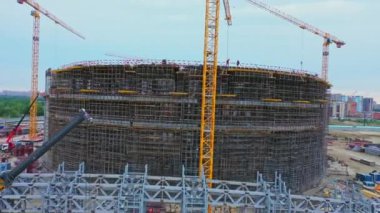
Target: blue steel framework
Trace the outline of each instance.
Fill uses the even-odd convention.
[[[310,196],[292,195],[287,188],[280,175],[276,174],[275,182],[267,182],[263,180],[262,175],[258,174],[257,180],[253,183],[230,181],[211,180],[214,188],[208,188],[208,182],[203,173],[201,177],[195,176],[186,176],[183,168],[182,177],[170,177],[148,176],[148,169],[140,173],[129,172],[127,164],[124,174],[85,174],[83,162],[77,171],[64,171],[64,164],[61,164],[55,173],[49,173],[23,174],[19,176],[10,188],[0,193],[0,212],[135,212],[147,212],[147,205],[157,203],[163,205],[176,205],[183,212],[207,212],[207,205],[211,206],[219,212],[225,212],[230,208],[237,208],[242,212],[337,212],[352,213],[356,212],[371,213],[380,213],[380,201],[360,199],[350,200],[330,199]]]

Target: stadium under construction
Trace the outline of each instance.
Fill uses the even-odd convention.
[[[147,163],[151,175],[164,176],[181,176],[183,165],[186,169],[187,175],[196,175],[198,170],[202,76],[202,64],[194,62],[159,60],[125,60],[123,61],[102,61],[80,62],[47,72],[47,94],[46,134],[50,136],[59,129],[81,108],[85,108],[93,117],[92,124],[82,124],[63,139],[49,155],[55,167],[64,162],[67,169],[73,169],[82,161],[86,163],[86,172],[99,173],[119,173],[123,171],[126,164],[134,170],[142,170]],[[327,123],[326,114],[329,84],[315,75],[283,68],[239,64],[239,66],[220,65],[218,69],[217,88],[214,178],[219,180],[254,181],[258,172],[262,172],[265,179],[274,180],[275,172],[281,173],[289,189],[295,192],[302,192],[317,184],[325,173],[326,163],[326,145],[324,139]]]

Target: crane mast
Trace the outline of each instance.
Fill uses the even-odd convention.
[[[321,75],[322,79],[326,80],[327,82],[328,78],[329,62],[329,49],[331,42],[331,40],[327,38],[324,38],[323,48],[322,61],[322,71]]]
[[[39,44],[40,22],[40,17],[39,12],[35,11],[32,11],[31,14],[32,15],[34,19],[33,28],[33,35],[32,56],[32,64],[31,97],[31,103],[29,125],[30,125],[29,136],[30,140],[36,138],[37,132],[37,103],[36,105],[34,100],[35,100],[38,94],[38,76],[39,54]]]
[[[203,73],[202,84],[202,93],[201,116],[200,145],[199,168],[199,175],[201,175],[203,170],[207,179],[212,179],[213,177],[214,137],[215,131],[215,118],[216,96],[217,71],[218,59],[218,47],[219,25],[220,0],[206,0],[205,26],[204,43]]]
[[[291,23],[301,28],[319,36],[323,38],[324,40],[323,44],[322,67],[321,78],[327,81],[328,79],[328,75],[329,53],[329,46],[331,43],[335,43],[337,47],[337,48],[341,48],[345,43],[345,42],[330,34],[321,30],[320,29],[300,20],[287,14],[280,10],[270,6],[260,1],[256,0],[246,0],[250,3],[260,8],[281,18],[286,20]]]
[[[32,57],[32,63],[31,96],[30,101],[31,105],[30,112],[30,125],[29,138],[32,140],[36,138],[37,132],[37,104],[32,100],[35,100],[38,94],[38,77],[39,55],[39,44],[40,36],[39,38],[40,28],[40,13],[44,15],[53,21],[57,24],[81,38],[86,39],[82,35],[69,26],[61,20],[32,0],[16,0],[20,4],[26,3],[35,9],[31,13],[34,19],[33,26],[33,34]]]

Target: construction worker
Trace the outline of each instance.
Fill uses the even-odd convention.
[[[226,65],[228,68],[230,61],[230,59],[227,59],[226,61]]]
[[[238,67],[240,65],[240,61],[238,59],[236,64],[237,64]]]

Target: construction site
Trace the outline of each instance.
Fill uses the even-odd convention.
[[[78,162],[86,162],[87,172],[118,173],[122,171],[126,163],[140,170],[147,164],[151,175],[180,176],[183,165],[191,175],[197,174],[199,157],[199,133],[202,74],[202,65],[186,64],[164,60],[105,65],[98,62],[79,64],[48,72],[47,106],[48,118],[47,128],[50,135],[62,127],[79,108],[84,108],[93,116],[93,124],[78,127],[65,137],[52,151],[52,160],[54,168],[63,161],[70,170],[76,168]],[[276,171],[281,173],[289,188],[298,192],[308,189],[319,182],[323,175],[326,165],[324,139],[326,124],[324,116],[327,102],[326,91],[329,87],[328,83],[315,76],[294,71],[276,70],[265,67],[235,67],[219,66],[216,111],[216,129],[214,174],[217,179],[226,180],[247,181],[256,180],[256,171],[261,171],[268,180],[272,179]]]
[[[229,212],[260,213],[289,212],[380,213],[380,172],[366,170],[380,166],[375,162],[377,157],[351,151],[366,152],[376,155],[377,145],[363,139],[349,139],[339,136],[328,135],[330,89],[332,85],[329,81],[329,48],[332,43],[339,49],[346,43],[333,35],[258,0],[245,0],[250,4],[322,39],[322,68],[319,74],[311,73],[302,68],[298,69],[242,63],[229,58],[229,34],[227,29],[227,59],[218,61],[221,8],[223,3],[226,25],[232,26],[232,17],[228,0],[206,0],[205,9],[203,62],[194,61],[135,59],[117,56],[120,60],[97,60],[76,62],[47,69],[45,73],[45,93],[39,94],[38,84],[40,28],[40,18],[45,17],[81,39],[85,37],[33,0],[20,0],[16,2],[33,7],[32,68],[30,104],[18,122],[4,122],[1,145],[0,182],[0,212],[128,212],[132,213],[191,212]],[[45,108],[43,119],[37,117],[37,101],[41,94]],[[365,164],[369,167],[348,171],[347,155],[352,155],[350,165]],[[334,171],[337,176],[344,172],[347,182],[327,179]],[[344,150],[345,146],[341,141],[350,141],[351,150]],[[360,171],[353,180],[348,176]],[[27,125],[23,119],[29,114]],[[109,32],[103,29],[102,37]],[[375,148],[368,149],[368,144]]]

